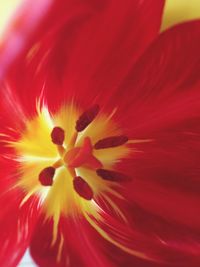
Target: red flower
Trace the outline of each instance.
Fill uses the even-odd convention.
[[[200,150],[200,81],[199,77],[200,67],[199,47],[200,43],[200,21],[195,21],[177,26],[158,36],[163,5],[161,0],[136,1],[104,0],[68,1],[56,0],[38,27],[29,28],[24,23],[29,21],[29,16],[22,17],[21,23],[14,27],[10,38],[10,47],[17,52],[10,55],[8,49],[2,48],[0,60],[2,80],[0,104],[1,145],[0,248],[0,266],[16,266],[28,246],[34,259],[39,266],[50,267],[82,267],[127,267],[186,266],[199,266],[200,260],[200,196],[200,170],[199,166]],[[26,26],[30,31],[26,40],[23,30]],[[13,33],[19,37],[20,43],[16,43]]]

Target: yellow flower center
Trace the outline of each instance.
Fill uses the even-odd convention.
[[[126,218],[123,213],[113,200],[112,195],[116,198],[124,199],[117,189],[122,186],[122,181],[126,181],[128,177],[121,173],[117,172],[115,168],[117,163],[131,155],[131,153],[136,151],[128,145],[130,144],[152,141],[150,140],[129,140],[113,119],[116,109],[111,114],[107,114],[100,111],[98,106],[94,106],[85,111],[79,109],[73,105],[64,105],[56,114],[51,114],[46,106],[42,106],[38,102],[37,109],[37,116],[27,119],[25,127],[17,141],[7,141],[8,145],[14,149],[16,153],[15,160],[19,162],[18,177],[15,186],[24,192],[25,196],[21,203],[22,206],[33,195],[38,197],[46,220],[53,219],[52,247],[55,243],[58,236],[58,227],[60,216],[69,217],[74,219],[79,218],[81,214],[99,234],[108,241],[117,246],[128,253],[139,257],[146,258],[144,254],[134,250],[132,247],[132,240],[127,240],[124,244],[123,233],[114,237],[109,234],[100,227],[99,223],[105,224],[104,212],[98,204],[100,199],[107,204],[124,223],[128,223]],[[63,237],[61,232],[61,239],[58,254],[58,262],[60,259],[61,252],[63,245]]]
[[[60,215],[69,216],[75,216],[79,214],[88,214],[97,217],[99,209],[95,199],[98,197],[105,197],[109,204],[113,205],[114,209],[118,209],[110,197],[111,194],[121,197],[112,185],[121,185],[117,182],[122,176],[114,171],[115,164],[123,158],[127,157],[130,152],[126,138],[122,136],[122,131],[112,120],[113,114],[108,115],[101,112],[94,112],[94,106],[86,111],[81,111],[73,105],[65,105],[55,114],[50,114],[47,107],[37,107],[37,116],[31,119],[27,120],[25,129],[21,134],[21,138],[15,142],[10,142],[10,145],[15,149],[19,166],[19,178],[16,185],[22,189],[26,195],[22,203],[22,206],[30,196],[37,195],[40,199],[45,214],[47,219],[53,217],[55,228],[55,239],[56,237],[56,228],[59,221]],[[42,171],[50,167],[56,171],[52,174],[52,183],[46,186],[40,180]],[[91,189],[91,195],[87,198],[84,194],[86,189],[86,196],[88,196],[87,188]],[[61,130],[54,136],[52,135],[55,128]],[[64,140],[59,145],[59,138],[63,138],[64,133]],[[57,137],[57,141],[53,140]]]

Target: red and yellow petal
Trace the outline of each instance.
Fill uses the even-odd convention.
[[[12,165],[4,164],[1,160],[1,179],[0,184],[1,188],[0,203],[1,208],[0,217],[0,244],[1,248],[0,255],[0,265],[3,266],[13,267],[17,265],[21,259],[25,251],[29,245],[31,236],[36,223],[39,211],[38,199],[36,198],[29,199],[29,201],[23,204],[22,202],[24,198],[24,193],[20,190],[14,187],[13,180],[15,179],[16,173]]]
[[[160,216],[166,220],[176,221],[178,224],[187,226],[197,230],[199,223],[198,208],[200,201],[198,196],[200,187],[199,172],[199,155],[200,141],[199,136],[200,130],[199,125],[199,78],[199,66],[198,49],[200,41],[199,34],[200,24],[199,20],[178,26],[162,34],[162,35],[145,54],[135,69],[138,78],[134,81],[133,97],[135,95],[133,106],[136,106],[134,113],[129,110],[129,121],[133,121],[133,126],[129,131],[134,136],[139,136],[143,135],[147,137],[152,138],[152,142],[140,144],[135,144],[135,148],[139,152],[134,154],[132,160],[126,161],[121,168],[131,174],[136,181],[132,188],[130,194],[137,203],[147,210]],[[149,81],[148,77],[152,77],[156,76]],[[149,61],[149,66],[144,63]],[[128,90],[132,90],[129,84]],[[128,124],[125,120],[123,124]]]
[[[0,170],[1,174],[0,185],[1,190],[0,199],[0,205],[1,209],[0,216],[0,244],[1,248],[0,255],[0,265],[3,266],[13,267],[17,265],[21,259],[25,251],[29,245],[31,236],[36,223],[38,215],[40,211],[40,206],[37,197],[33,197],[27,200],[26,200],[24,191],[16,187],[16,181],[19,177],[18,167],[18,163],[13,159],[13,151],[3,146],[3,143],[1,142]]]
[[[65,217],[61,218],[59,225],[59,230],[56,242],[52,245],[52,236],[53,224],[52,220],[45,221],[44,216],[41,216],[40,220],[37,227],[32,240],[30,250],[31,248],[31,254],[37,264],[42,267],[44,266],[53,267],[65,267],[69,266],[74,267],[78,266],[83,267],[93,266],[102,267],[108,266],[109,267],[114,267],[115,265],[104,255],[103,248],[101,245],[101,241],[104,242],[103,240],[82,216],[74,218],[67,218]],[[98,238],[100,238],[100,242],[99,243]]]

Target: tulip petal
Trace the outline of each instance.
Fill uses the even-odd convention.
[[[127,135],[133,137],[144,137],[152,138],[154,133],[185,121],[197,118],[200,110],[199,102],[200,96],[199,86],[200,80],[198,75],[200,67],[199,61],[200,29],[200,21],[189,22],[175,27],[161,34],[157,39],[147,50],[118,89],[118,92],[112,96],[113,104],[118,102],[118,111],[115,118],[118,121],[120,121],[123,128],[128,129]],[[123,116],[120,114],[126,114]]]
[[[5,266],[12,267],[17,266],[29,244],[33,229],[37,220],[38,210],[38,203],[36,199],[29,199],[23,206],[22,203],[24,197],[24,193],[16,188],[13,187],[13,180],[16,177],[9,171],[13,167],[10,165],[1,165],[1,179],[0,183],[1,189],[0,204],[1,208],[0,217],[0,245],[1,249],[0,254],[0,265]]]
[[[104,220],[100,224],[101,229],[114,241],[119,243],[122,249],[118,250],[119,246],[115,247],[112,252],[116,250],[113,257],[115,262],[120,262],[122,263],[116,266],[123,266],[129,263],[131,266],[137,263],[139,264],[136,266],[164,266],[170,264],[177,266],[193,266],[197,267],[200,263],[199,248],[199,239],[200,237],[199,232],[195,232],[188,228],[181,227],[181,226],[168,221],[164,221],[159,217],[145,211],[136,205],[133,205],[129,211],[129,215],[135,216],[131,227],[131,221],[127,224],[123,223],[108,214],[104,214]],[[142,261],[135,258],[134,255],[142,259]],[[129,254],[123,254],[129,250]],[[131,253],[133,257],[129,257]],[[127,246],[124,249],[123,246]]]
[[[35,99],[39,97],[42,92],[50,107],[54,109],[62,103],[73,99],[80,103],[86,107],[94,101],[94,97],[97,96],[99,103],[102,103],[105,94],[111,95],[114,90],[127,74],[131,67],[149,44],[156,37],[159,30],[163,5],[163,1],[143,1],[129,0],[124,3],[120,1],[103,1],[101,5],[94,4],[90,4],[94,9],[87,7],[84,9],[77,5],[77,12],[72,13],[72,15],[66,14],[66,20],[63,24],[56,27],[47,27],[44,35],[33,42],[32,47],[29,47],[24,55],[13,66],[8,79],[13,91],[20,95],[21,105],[31,112],[35,106]],[[26,73],[26,75],[22,77],[22,73]]]
[[[125,81],[119,89],[119,93],[112,97],[121,98],[118,113],[127,115],[115,117],[127,130],[127,135],[135,139],[143,137],[148,138],[149,142],[130,144],[135,150],[131,158],[119,163],[119,170],[132,178],[132,184],[128,185],[122,193],[129,203],[136,203],[139,207],[140,212],[143,216],[137,216],[137,210],[133,204],[124,208],[127,215],[134,214],[132,219],[139,232],[151,233],[160,239],[160,249],[167,248],[165,254],[166,260],[182,266],[199,266],[199,245],[200,241],[199,230],[200,217],[199,212],[200,199],[199,195],[200,189],[200,171],[199,167],[200,149],[200,129],[199,124],[200,100],[199,81],[200,61],[199,55],[200,35],[200,21],[194,21],[176,27],[162,34],[141,58]],[[172,257],[174,251],[177,257]],[[132,209],[132,213],[127,211]],[[155,243],[152,247],[156,247]]]
[[[58,234],[56,242],[53,245],[52,242],[53,220],[46,220],[45,222],[44,216],[41,216],[40,221],[34,234],[30,249],[32,257],[39,266],[42,267],[48,266],[49,267],[68,267],[66,266],[75,267],[79,266],[82,267],[94,266],[101,267],[115,267],[106,257],[102,252],[102,247],[100,247],[100,242],[96,241],[96,237],[100,238],[100,241],[105,242],[99,235],[88,223],[83,217],[71,218],[62,217],[60,221]]]

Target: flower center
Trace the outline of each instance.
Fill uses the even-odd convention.
[[[75,218],[82,216],[107,240],[125,250],[127,249],[110,237],[99,227],[98,222],[104,222],[104,218],[101,214],[102,210],[100,203],[112,209],[114,213],[121,217],[122,220],[126,221],[125,215],[115,202],[116,198],[123,199],[118,189],[122,187],[122,182],[127,181],[129,178],[123,174],[116,171],[116,164],[125,159],[135,151],[129,144],[137,142],[145,142],[150,140],[130,140],[124,135],[118,124],[114,123],[113,116],[117,110],[115,109],[109,114],[101,113],[98,105],[93,106],[82,113],[77,107],[71,104],[65,105],[55,114],[50,114],[47,107],[38,103],[37,106],[37,114],[34,118],[28,119],[19,139],[12,141],[8,141],[8,145],[16,151],[14,159],[18,162],[18,168],[17,179],[14,185],[24,192],[25,196],[21,203],[22,206],[31,196],[38,198],[46,220],[53,219],[52,245],[54,245],[57,239],[60,220],[61,216]]]
[[[73,104],[64,105],[54,114],[50,114],[47,107],[37,104],[37,114],[34,118],[28,119],[19,139],[10,143],[16,153],[16,159],[19,164],[18,173],[18,178],[15,186],[19,187],[25,194],[21,206],[33,195],[39,198],[46,219],[53,218],[54,223],[53,234],[55,240],[60,216],[76,217],[82,215],[86,217],[90,215],[94,218],[98,218],[100,209],[99,204],[102,201],[110,206],[118,214],[123,217],[122,213],[117,206],[112,197],[113,196],[121,198],[118,188],[122,186],[122,182],[130,179],[116,170],[116,164],[128,157],[133,151],[130,146],[131,141],[124,135],[118,124],[113,121],[113,117],[115,110],[109,114],[100,111],[98,104],[82,112]]]
[[[62,167],[66,167],[72,177],[73,181],[73,187],[78,195],[86,200],[90,200],[94,197],[93,190],[91,187],[83,177],[76,175],[76,170],[81,167],[89,170],[95,171],[98,176],[105,180],[119,181],[127,178],[123,175],[116,172],[103,169],[103,165],[101,161],[94,155],[94,150],[98,150],[111,148],[121,146],[125,144],[129,139],[125,136],[120,135],[118,136],[112,136],[108,137],[99,140],[92,146],[91,138],[87,136],[84,138],[81,146],[76,146],[76,142],[78,137],[78,134],[86,129],[93,121],[99,113],[99,107],[95,105],[83,113],[76,122],[75,128],[76,132],[72,136],[67,147],[64,146],[65,136],[66,134],[63,128],[57,126],[53,128],[50,135],[52,143],[57,146],[58,156],[59,154],[59,159],[54,162],[52,166],[46,167],[41,171],[38,177],[40,182],[44,186],[52,186],[56,174],[56,170]]]

